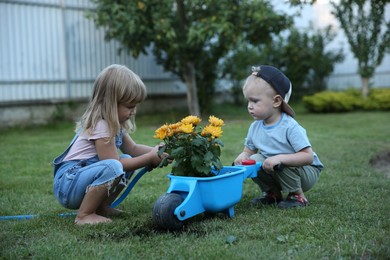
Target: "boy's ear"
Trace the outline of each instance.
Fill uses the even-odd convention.
[[[283,101],[283,99],[280,95],[276,95],[273,99],[273,106],[276,108],[281,106]]]

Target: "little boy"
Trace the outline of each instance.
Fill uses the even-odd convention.
[[[250,127],[245,142],[243,151],[234,161],[235,165],[241,165],[243,160],[252,159],[262,162],[262,170],[258,172],[258,176],[253,179],[263,192],[262,196],[252,200],[252,205],[277,205],[281,208],[303,207],[310,205],[304,193],[313,187],[319,178],[321,171],[324,167],[312,149],[304,128],[300,126],[294,118],[295,113],[288,103],[292,90],[291,81],[280,71],[275,67],[264,65],[252,68],[252,74],[247,78],[243,88],[243,93],[248,102],[248,112],[255,120]],[[282,192],[289,193],[284,201]]]

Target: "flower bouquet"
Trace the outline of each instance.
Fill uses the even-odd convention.
[[[215,176],[211,171],[212,168],[218,172],[223,167],[220,161],[221,148],[224,143],[219,139],[223,132],[221,128],[224,124],[224,121],[214,116],[209,116],[208,124],[204,127],[200,126],[201,118],[194,116],[188,116],[176,123],[163,125],[155,131],[155,138],[162,140],[165,144],[160,147],[158,153],[160,156],[165,152],[169,154],[169,157],[164,158],[160,164],[160,167],[167,166],[172,160],[172,174],[178,176],[207,177]]]

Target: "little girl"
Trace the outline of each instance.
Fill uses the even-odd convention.
[[[127,67],[120,65],[111,65],[104,69],[98,76],[94,84],[92,97],[86,110],[76,127],[77,133],[68,148],[54,160],[54,193],[57,199],[65,208],[78,209],[75,223],[79,225],[86,224],[94,224],[112,221],[107,216],[118,214],[122,211],[109,207],[126,185],[126,181],[130,178],[133,171],[142,167],[156,167],[162,159],[157,154],[158,146],[152,147],[135,143],[127,132],[135,130],[134,118],[136,113],[136,106],[146,98],[146,87],[139,77]],[[122,151],[122,155],[118,155],[118,148]]]

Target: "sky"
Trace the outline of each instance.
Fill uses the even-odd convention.
[[[329,49],[338,49],[342,48],[345,55],[345,59],[342,63],[336,64],[334,71],[338,73],[356,73],[357,67],[357,62],[350,50],[348,42],[343,32],[339,27],[339,24],[337,20],[331,13],[331,6],[328,0],[317,0],[315,4],[311,5],[305,5],[301,10],[298,8],[291,8],[289,4],[282,0],[277,0],[272,2],[274,3],[276,8],[282,10],[287,13],[292,14],[292,13],[300,10],[301,14],[299,17],[295,18],[295,25],[299,28],[307,28],[310,22],[312,22],[315,28],[323,28],[329,25],[333,25],[337,32],[337,35],[333,41],[328,46]],[[388,53],[385,57],[380,67],[377,68],[376,72],[386,72],[390,73],[390,56]],[[390,5],[387,5],[385,12],[385,16],[388,22],[390,19]]]

